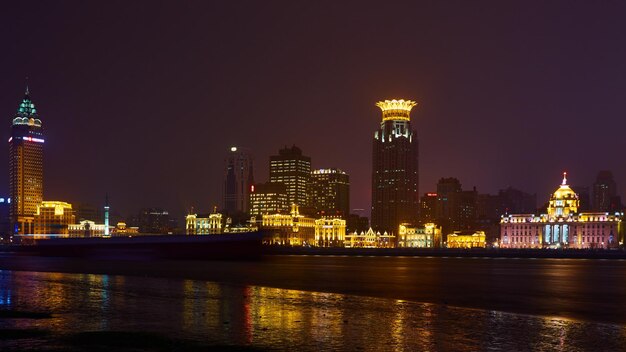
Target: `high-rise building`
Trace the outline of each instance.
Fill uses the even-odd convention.
[[[297,204],[301,209],[310,206],[309,197],[309,187],[311,176],[311,158],[302,154],[302,150],[294,145],[290,148],[286,147],[279,150],[279,154],[270,156],[270,183],[281,183],[285,185],[287,197],[289,204]]]
[[[334,168],[324,169],[314,170],[311,174],[311,182],[310,186],[311,204],[320,215],[335,216],[341,216],[344,220],[349,214],[350,205],[349,200],[349,175],[341,170]]]
[[[289,211],[289,205],[285,185],[281,183],[273,183],[267,182],[267,183],[252,185],[250,195],[250,215],[256,217],[260,221],[262,215],[280,213]]]
[[[250,153],[240,148],[232,146],[225,160],[224,202],[224,210],[231,215],[240,212],[247,213],[249,210],[249,193],[251,185],[254,183],[253,168],[253,159]]]
[[[593,202],[592,206],[594,211],[612,211],[617,210],[618,206],[617,205],[613,206],[612,203],[614,203],[617,195],[617,187],[611,171],[603,170],[598,173],[595,183],[593,185]]]
[[[382,111],[382,119],[379,130],[374,133],[373,148],[372,199],[371,223],[374,230],[396,233],[401,223],[415,224],[418,220],[419,204],[418,181],[418,143],[416,131],[412,129],[410,121],[410,113],[416,102],[408,100],[385,100],[376,104]]]
[[[34,234],[34,218],[38,206],[43,200],[43,142],[42,123],[38,116],[35,106],[31,99],[27,87],[25,96],[19,106],[16,114],[12,121],[11,134],[9,141],[9,183],[11,203],[10,207],[11,231],[16,234]]]

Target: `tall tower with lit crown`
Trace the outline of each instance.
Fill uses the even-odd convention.
[[[382,232],[386,231],[396,234],[401,223],[415,223],[418,219],[419,204],[418,175],[418,144],[416,131],[411,128],[410,117],[410,112],[417,103],[410,100],[385,100],[376,104],[382,111],[382,119],[379,130],[375,131],[373,143],[372,201],[371,218],[372,229]]]
[[[28,88],[26,88],[25,96],[19,106],[16,115],[12,120],[11,133],[9,140],[9,191],[11,199],[10,213],[11,223],[11,233],[16,234],[23,234],[34,233],[34,216],[43,199],[43,138],[42,123],[38,116],[35,106],[30,97]]]

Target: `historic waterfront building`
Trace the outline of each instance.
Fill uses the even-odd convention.
[[[310,188],[311,204],[320,215],[333,216],[339,216],[346,219],[349,214],[350,205],[349,184],[349,175],[340,169],[332,168],[327,169],[320,169],[312,171]]]
[[[38,207],[43,200],[43,149],[44,139],[42,129],[42,122],[39,118],[34,104],[31,99],[27,87],[25,96],[19,106],[16,114],[12,121],[11,135],[8,141],[9,145],[9,188],[11,201],[10,208],[11,232],[15,234],[31,234],[35,233],[34,224],[34,218]]]
[[[69,236],[69,225],[75,223],[75,217],[72,210],[72,205],[68,203],[59,201],[42,201],[37,207],[34,217],[34,229],[35,239],[40,238],[46,238],[50,235],[65,237]]]
[[[403,247],[414,248],[442,248],[442,228],[437,226],[433,223],[428,223],[421,227],[410,226],[409,224],[402,224],[399,226],[398,237],[397,236],[398,241],[397,246],[403,248]]]
[[[504,248],[610,248],[617,247],[622,239],[623,229],[622,225],[623,213],[619,212],[612,213],[604,212],[578,212],[580,201],[578,196],[567,183],[565,172],[562,183],[551,197],[546,214],[535,215],[531,214],[514,214],[502,216],[500,227],[500,246]]]
[[[224,201],[224,209],[228,214],[245,213],[249,212],[249,193],[254,182],[253,169],[253,159],[250,153],[238,147],[231,147],[228,155],[225,160]]]
[[[343,247],[346,233],[346,220],[339,218],[327,217],[323,217],[315,220],[315,246],[322,247]]]
[[[410,119],[411,109],[417,104],[413,101],[407,100],[385,100],[376,104],[382,111],[382,119],[379,130],[375,131],[373,143],[372,197],[371,224],[374,231],[395,233],[401,223],[416,223],[418,219],[419,206],[418,177],[418,143],[416,131],[412,129]]]
[[[344,243],[345,248],[396,248],[396,236],[385,232],[384,233],[376,232],[370,227],[367,231],[353,232],[346,235]]]
[[[461,248],[465,249],[476,248],[486,248],[486,236],[484,231],[467,232],[465,231],[454,231],[453,233],[447,235],[446,248]]]
[[[316,244],[315,239],[315,231],[316,223],[315,219],[304,215],[300,214],[298,205],[294,203],[289,214],[283,214],[279,213],[273,214],[267,214],[262,216],[260,229],[262,233],[262,240],[263,244],[270,245],[295,246],[313,246]]]

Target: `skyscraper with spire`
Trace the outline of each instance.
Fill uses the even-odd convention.
[[[43,199],[43,146],[44,142],[42,124],[34,104],[31,99],[28,87],[27,86],[24,98],[20,104],[11,124],[11,135],[9,139],[9,190],[11,201],[10,211],[11,225],[12,234],[25,234],[34,233],[34,216]]]
[[[418,180],[418,142],[416,132],[411,126],[410,119],[410,111],[417,104],[410,100],[385,100],[376,104],[382,111],[382,120],[380,124],[380,129],[375,132],[373,143],[372,203],[371,220],[372,228],[382,233],[386,231],[397,235],[400,223],[414,223],[418,220],[419,203]]]

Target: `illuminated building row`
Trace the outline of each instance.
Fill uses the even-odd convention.
[[[602,212],[577,212],[580,205],[579,196],[567,184],[566,174],[565,173],[562,183],[550,198],[547,214],[536,215],[532,214],[514,214],[502,216],[500,227],[500,247],[505,248],[575,248],[579,249],[600,248],[614,248],[619,246],[623,240],[623,213],[619,212],[614,213]]]

